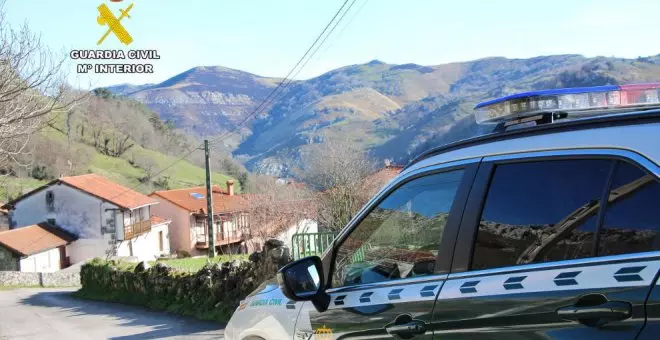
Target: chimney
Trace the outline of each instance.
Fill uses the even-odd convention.
[[[227,180],[226,184],[227,186],[227,191],[229,196],[233,196],[234,194],[234,181],[232,180]]]
[[[384,164],[386,168],[389,167],[390,167],[391,163],[392,162],[388,159],[385,159],[384,162]]]

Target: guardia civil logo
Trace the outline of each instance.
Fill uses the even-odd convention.
[[[97,23],[102,26],[107,26],[107,30],[98,41],[96,45],[101,45],[112,32],[124,45],[129,45],[133,42],[133,38],[121,23],[124,18],[132,18],[129,14],[130,10],[133,8],[134,4],[132,3],[124,9],[119,9],[120,14],[117,18],[108,6],[104,3],[98,6],[99,15],[97,18]],[[120,2],[123,0],[110,0],[113,2]]]

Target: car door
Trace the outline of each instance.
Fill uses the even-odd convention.
[[[431,339],[430,319],[436,297],[441,288],[451,263],[451,258],[465,201],[478,166],[476,162],[460,162],[414,172],[393,184],[369,204],[337,238],[333,249],[323,261],[329,265],[328,286],[327,292],[331,298],[328,310],[319,313],[308,301],[304,304],[296,326],[296,339],[343,339],[367,337],[371,339]]]
[[[656,228],[660,220],[644,221],[635,229],[634,223],[614,213],[622,205],[629,206],[642,191],[657,190],[657,180],[640,166],[621,157],[634,157],[650,167],[654,165],[629,152],[592,150],[578,152],[534,153],[523,155],[484,158],[467,205],[457,243],[454,266],[438,297],[433,316],[435,337],[441,339],[467,338],[472,339],[634,339],[645,325],[644,303],[660,266]]]

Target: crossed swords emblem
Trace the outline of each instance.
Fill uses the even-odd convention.
[[[117,19],[106,4],[101,4],[98,8],[99,15],[97,21],[99,25],[107,25],[108,29],[96,44],[100,45],[112,31],[123,44],[128,45],[133,42],[133,38],[131,36],[121,24],[120,21],[126,17],[130,18],[129,12],[132,8],[134,4],[130,4],[126,9],[120,9],[121,14]]]

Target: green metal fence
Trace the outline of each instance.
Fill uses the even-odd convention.
[[[294,260],[314,255],[320,256],[328,247],[330,247],[336,235],[334,232],[322,232],[320,233],[300,233],[292,235],[292,255]]]

